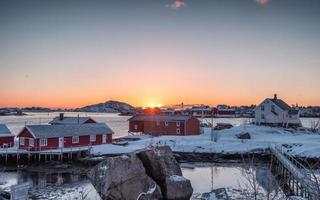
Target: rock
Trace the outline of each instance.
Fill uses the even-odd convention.
[[[158,199],[162,199],[161,191],[159,187],[154,180],[147,176],[145,169],[142,163],[138,157],[134,154],[129,154],[131,155],[126,155],[108,158],[104,161],[100,163],[88,172],[88,176],[91,181],[96,189],[99,193],[102,199],[107,200],[129,200],[144,199],[149,200]]]
[[[233,125],[228,123],[217,123],[217,124],[214,128],[214,130],[218,130],[229,129],[233,127]]]
[[[236,135],[238,139],[251,139],[251,137],[250,133],[246,132],[242,132],[244,133],[241,133],[237,135]]]
[[[190,181],[182,176],[174,175],[173,176],[167,177],[166,176],[164,188],[164,193],[163,193],[166,199],[185,200],[189,200],[192,195],[193,191]]]
[[[193,192],[193,190],[190,181],[186,179],[182,176],[182,172],[180,167],[178,163],[175,159],[170,147],[164,146],[165,147],[160,147],[142,151],[138,152],[138,156],[141,160],[145,168],[147,173],[161,188],[162,193],[165,199],[169,199],[169,200],[173,199],[180,200],[188,199],[189,200]]]
[[[201,195],[201,199],[206,200],[213,200],[211,199],[218,200],[229,200],[229,197],[228,196],[225,188],[221,188],[213,190],[209,193],[204,193]]]

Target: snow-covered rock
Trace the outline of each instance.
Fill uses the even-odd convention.
[[[156,181],[161,188],[162,193],[165,199],[171,200],[172,199],[189,200],[193,192],[193,189],[189,180],[183,177],[181,169],[178,163],[175,159],[173,154],[169,146],[164,146],[162,147],[149,149],[149,150],[139,152],[138,155],[141,160],[142,161],[147,173],[152,179]]]
[[[242,133],[236,135],[237,138],[240,139],[251,139],[251,137],[250,133],[246,132],[242,132]]]
[[[204,193],[201,195],[201,199],[204,200],[229,200],[229,198],[227,194],[227,192],[225,188],[221,188],[213,190],[209,193]]]

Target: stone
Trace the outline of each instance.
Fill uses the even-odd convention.
[[[251,139],[251,137],[250,133],[246,132],[244,132],[236,135],[238,139]]]
[[[212,191],[208,193],[204,193],[201,195],[201,199],[204,200],[213,200],[211,199],[218,200],[229,200],[229,197],[228,196],[225,188],[220,188],[218,189],[212,190]]]
[[[189,180],[185,179],[182,175],[182,172],[178,162],[176,160],[169,146],[162,146],[164,147],[159,147],[141,151],[137,153],[145,168],[147,173],[161,188],[162,194],[164,198],[169,200],[173,199],[180,200],[188,199],[189,200],[193,192],[193,189]]]
[[[187,179],[182,176],[172,175],[174,176],[166,177],[164,184],[164,192],[163,192],[166,199],[175,200],[189,200],[193,193],[193,191],[190,180]]]
[[[145,200],[162,199],[162,196],[160,188],[153,179],[147,176],[145,169],[142,163],[138,157],[134,154],[129,154],[131,155],[126,155],[108,158],[104,161],[100,163],[90,170],[87,175],[98,192],[103,200],[137,200],[135,199]]]
[[[233,125],[228,123],[218,123],[214,128],[214,130],[220,130],[229,129],[233,127]]]

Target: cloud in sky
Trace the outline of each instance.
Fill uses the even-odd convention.
[[[174,2],[170,4],[166,4],[166,7],[170,9],[176,10],[186,6],[186,3],[181,0],[175,0]]]
[[[261,5],[265,5],[269,3],[271,0],[255,0],[256,2],[257,3]]]

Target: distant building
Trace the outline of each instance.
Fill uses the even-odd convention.
[[[190,110],[192,116],[199,117],[211,117],[213,112],[212,113],[212,108],[208,106],[193,106]]]
[[[55,149],[64,148],[79,147],[95,145],[103,144],[112,142],[112,136],[114,133],[106,124],[102,123],[93,123],[89,124],[85,124],[77,125],[79,124],[63,125],[28,125],[18,134],[19,142],[19,149],[27,149],[33,151],[37,151]]]
[[[93,123],[97,123],[96,121],[89,117],[66,117],[65,118],[64,113],[60,113],[60,115],[59,116],[54,118],[49,124],[54,125],[65,125],[80,124]]]
[[[269,98],[265,99],[262,103],[255,108],[255,122],[256,124],[267,125],[277,126],[288,127],[297,127],[301,126],[301,122],[299,116],[299,110],[292,108],[286,103],[282,100],[277,98],[277,96],[275,93],[274,98]]]
[[[136,133],[141,132],[139,133],[149,134],[154,136],[167,135],[196,135],[200,134],[200,121],[196,118],[192,116],[180,115],[135,115],[129,119],[129,132]]]
[[[163,115],[174,115],[175,114],[175,110],[172,108],[168,108],[164,109],[160,109],[160,114]]]
[[[15,137],[7,127],[5,124],[0,124],[0,147],[10,147],[14,146],[14,137]]]
[[[232,118],[236,117],[236,109],[233,107],[232,107],[225,105],[218,105],[215,111],[215,115],[216,117],[220,117],[224,118],[224,117],[228,118]]]

